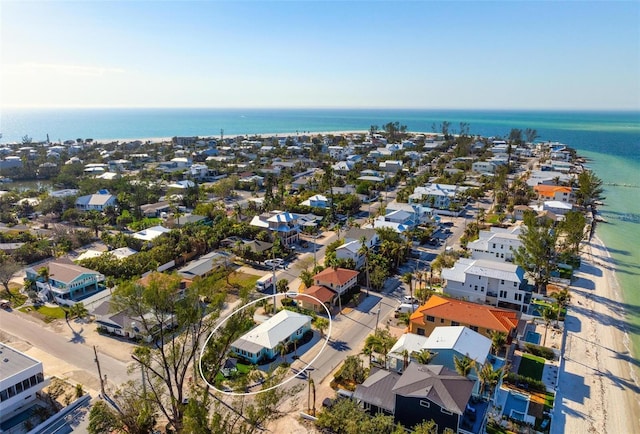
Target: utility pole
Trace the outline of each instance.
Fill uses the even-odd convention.
[[[378,329],[380,315],[381,307],[379,306],[377,310],[376,324],[375,329],[375,333],[377,333]]]
[[[105,396],[104,380],[102,376],[101,371],[100,365],[97,352],[96,346],[95,345],[93,346],[95,357],[94,361],[96,362],[99,376],[101,392],[102,396]]]

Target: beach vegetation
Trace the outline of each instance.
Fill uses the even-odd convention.
[[[524,215],[524,224],[519,238],[523,245],[514,251],[514,263],[520,266],[532,275],[534,279],[536,288],[539,293],[545,293],[547,285],[551,277],[551,273],[555,268],[557,231],[552,227],[551,223],[543,219],[537,219],[533,212],[527,211]]]
[[[549,348],[537,345],[530,343],[525,343],[525,347],[526,351],[536,356],[542,357],[547,360],[554,360],[556,356],[553,350]]]
[[[355,400],[344,398],[339,398],[334,401],[330,407],[324,408],[319,414],[315,425],[327,432],[338,434],[401,434],[406,432],[402,425],[394,424],[394,416],[379,414],[370,417],[366,412]]]

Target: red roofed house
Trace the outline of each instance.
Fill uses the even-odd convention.
[[[315,284],[324,286],[334,291],[339,295],[343,295],[350,288],[357,284],[358,271],[342,268],[338,268],[328,267],[313,277]]]
[[[501,308],[433,295],[430,299],[410,316],[409,331],[419,335],[429,336],[436,327],[443,326],[465,326],[491,339],[491,332],[496,331],[506,333],[509,343],[516,334],[520,316],[519,312]]]
[[[538,196],[539,199],[544,201],[549,200],[554,201],[558,201],[566,203],[575,203],[575,196],[571,187],[566,186],[546,185],[540,184],[535,186],[534,185],[534,190]]]
[[[336,292],[324,286],[316,285],[312,285],[301,294],[295,297],[298,302],[300,307],[322,314],[326,313],[323,305],[327,307],[331,313],[331,307],[335,304]],[[309,296],[315,297],[315,299],[310,297]]]

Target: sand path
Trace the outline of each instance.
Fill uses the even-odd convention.
[[[624,315],[628,307],[624,302],[614,274],[613,262],[601,241],[595,237],[584,249],[582,265],[571,288],[571,304],[567,316],[565,349],[552,426],[552,433],[640,433],[640,388],[637,383],[640,361],[631,354]]]

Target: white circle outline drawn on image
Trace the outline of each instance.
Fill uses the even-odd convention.
[[[207,346],[209,341],[212,337],[229,318],[247,308],[264,300],[273,299],[275,295],[268,295],[248,303],[237,309],[232,312],[219,322],[214,329],[209,335],[205,341],[200,352],[198,363],[201,378],[205,383],[216,391],[229,396],[244,396],[255,395],[272,390],[276,388],[284,385],[291,381],[304,372],[315,362],[325,349],[330,339],[332,327],[332,321],[330,312],[326,305],[320,300],[314,296],[294,291],[290,291],[285,293],[276,294],[275,297],[284,296],[289,296],[294,297],[300,295],[316,300],[325,310],[329,319],[328,331],[325,337],[324,342],[318,354],[299,371],[277,384],[268,388],[252,392],[237,392],[221,390],[207,381],[203,374],[202,361],[204,351]]]

